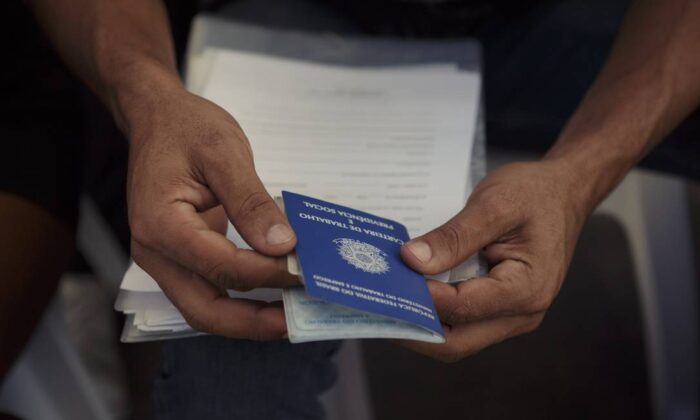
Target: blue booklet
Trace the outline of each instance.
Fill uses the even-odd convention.
[[[406,228],[400,223],[364,212],[291,192],[283,191],[282,196],[286,215],[297,237],[296,254],[300,273],[308,295],[335,304],[378,315],[384,316],[419,326],[444,337],[443,330],[423,276],[406,265],[400,257],[400,248],[409,238]]]

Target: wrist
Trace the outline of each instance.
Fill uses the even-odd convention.
[[[172,100],[176,96],[186,92],[185,88],[176,72],[172,69],[156,61],[147,58],[140,61],[131,63],[126,66],[112,78],[108,91],[108,104],[116,123],[129,139],[134,139],[134,133],[147,126],[154,113]]]
[[[543,161],[552,166],[570,192],[570,196],[574,203],[584,215],[590,214],[601,201],[610,193],[637,161],[638,157],[625,150],[619,151],[614,150],[613,142],[603,134],[572,138],[564,137],[565,132],[544,157]]]

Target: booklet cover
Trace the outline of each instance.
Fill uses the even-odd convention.
[[[443,336],[442,328],[424,278],[405,264],[400,257],[400,248],[409,238],[406,228],[400,223],[360,211],[287,191],[283,191],[282,196],[287,217],[297,236],[296,254],[299,264],[299,268],[307,294],[325,301],[415,324]]]

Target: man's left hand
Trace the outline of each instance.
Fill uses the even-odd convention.
[[[581,228],[589,209],[581,205],[580,192],[576,188],[566,167],[559,162],[544,161],[529,163],[517,163],[504,166],[488,175],[475,189],[464,209],[444,225],[407,243],[400,251],[406,263],[419,272],[429,275],[449,270],[480,251],[490,266],[488,276],[470,279],[455,285],[429,280],[429,287],[446,334],[446,343],[440,344],[406,341],[405,345],[419,352],[444,361],[456,361],[510,337],[532,331],[539,326],[547,309],[558,292],[565,276]]]

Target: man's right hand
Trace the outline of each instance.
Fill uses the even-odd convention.
[[[281,287],[295,285],[299,280],[287,273],[285,255],[293,249],[296,239],[285,217],[268,194],[254,170],[252,149],[240,126],[225,110],[177,85],[171,85],[171,89],[161,89],[153,100],[134,108],[127,132],[131,141],[128,181],[129,220],[132,234],[132,255],[135,261],[151,275],[193,328],[210,333],[233,337],[264,340],[282,338],[287,331],[283,311],[279,305],[229,298],[225,289],[246,290],[259,287]],[[253,250],[238,249],[225,237],[226,215]],[[225,212],[217,211],[221,204]]]

